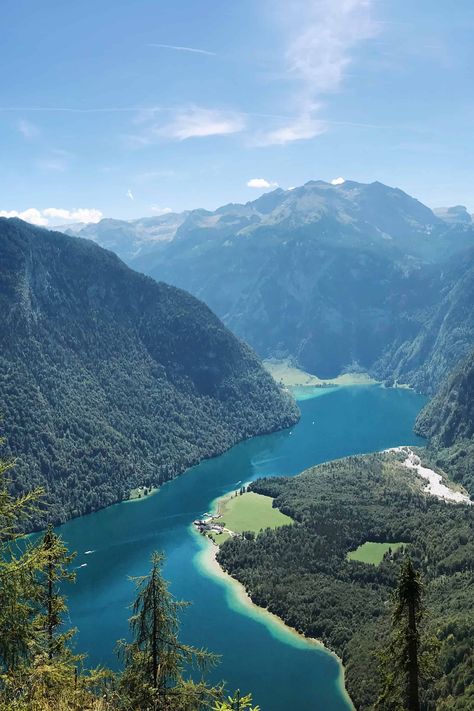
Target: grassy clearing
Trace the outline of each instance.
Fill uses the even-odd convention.
[[[215,543],[220,546],[223,543],[229,538],[230,538],[230,533],[226,531],[221,532],[223,533],[213,533],[209,534],[209,536],[213,541]]]
[[[130,490],[128,501],[137,501],[148,497],[155,494],[158,490],[158,488],[141,487],[137,487]]]
[[[225,523],[225,527],[236,533],[241,533],[245,531],[249,531],[258,532],[262,529],[269,528],[275,528],[293,523],[292,519],[275,508],[272,508],[273,498],[252,492],[248,492],[241,495],[224,498],[219,505],[219,511],[222,515],[222,519]]]
[[[388,543],[366,542],[353,551],[350,551],[347,555],[347,559],[374,565],[379,565],[383,559],[385,553],[390,550],[393,552],[406,544],[402,543]]]
[[[290,364],[287,360],[277,360],[273,359],[264,361],[263,365],[278,383],[290,387],[320,387],[366,385],[374,384],[378,381],[373,380],[367,373],[344,373],[334,378],[326,379],[322,379],[299,368]]]

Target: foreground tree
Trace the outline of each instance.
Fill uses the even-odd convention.
[[[426,678],[433,672],[439,644],[436,640],[427,638],[422,640],[420,630],[423,617],[422,584],[419,573],[414,567],[412,560],[408,558],[403,562],[394,596],[394,604],[392,616],[392,633],[387,650],[381,655],[382,683],[382,691],[375,705],[375,711],[421,711],[420,692],[420,683],[422,676]]]
[[[65,601],[59,592],[59,584],[71,577],[67,567],[71,559],[63,543],[50,527],[40,542],[18,541],[23,526],[32,516],[42,491],[37,490],[15,500],[9,493],[7,475],[14,462],[0,461],[0,710],[38,711],[86,708],[82,701],[94,699],[95,691],[102,682],[102,675],[95,674],[86,676],[78,674],[76,666],[79,661],[70,651],[68,643],[73,631],[62,631],[62,618],[67,609]]]
[[[179,625],[178,612],[188,604],[174,599],[161,573],[163,556],[155,553],[152,557],[152,567],[149,575],[135,578],[137,593],[130,622],[133,639],[131,643],[121,643],[121,651],[125,661],[125,667],[121,680],[121,687],[131,706],[142,711],[188,711],[209,708],[217,697],[221,695],[222,688],[208,686],[202,678],[198,683],[184,677],[185,669],[193,666],[202,673],[216,664],[216,657],[205,650],[195,648],[180,642],[178,638]]]
[[[242,697],[238,689],[234,696],[230,697],[223,701],[217,702],[212,711],[260,711],[260,706],[253,706],[252,701],[252,697],[250,694]]]
[[[40,557],[36,548],[31,545],[20,547],[15,544],[19,534],[20,526],[28,519],[41,492],[37,490],[18,499],[13,499],[8,492],[7,483],[7,474],[15,462],[0,461],[0,688],[6,675],[13,673],[30,657],[34,631],[33,618],[35,609],[36,573],[40,564]]]
[[[65,598],[60,592],[60,584],[65,581],[74,581],[75,575],[68,569],[75,556],[69,553],[61,538],[54,531],[50,524],[38,547],[38,551],[41,558],[41,568],[38,574],[38,600],[40,608],[35,622],[38,630],[39,651],[44,653],[50,661],[68,656],[68,649],[67,644],[74,634],[74,630],[63,631],[63,618],[67,610]]]
[[[67,603],[61,592],[62,583],[75,577],[68,571],[72,559],[60,537],[49,527],[41,539],[34,543],[24,540],[17,542],[23,524],[33,511],[41,492],[37,491],[16,500],[9,494],[6,475],[12,464],[0,461],[0,711],[146,711],[259,711],[252,707],[250,697],[235,696],[224,703],[222,686],[211,687],[201,678],[198,682],[184,676],[192,665],[202,672],[215,664],[216,657],[203,650],[180,643],[178,613],[185,603],[174,600],[161,576],[162,556],[153,555],[151,574],[136,579],[137,593],[130,622],[134,641],[121,645],[126,664],[122,675],[103,670],[83,671],[82,657],[73,654],[70,643],[74,630],[64,629],[64,620],[67,616]]]
[[[401,653],[401,663],[405,671],[406,701],[408,711],[420,711],[420,692],[419,688],[420,676],[419,654],[420,650],[420,637],[419,626],[422,618],[421,593],[421,583],[419,574],[414,568],[412,561],[408,559],[402,567],[396,594],[396,603],[394,613],[394,622],[400,629]]]

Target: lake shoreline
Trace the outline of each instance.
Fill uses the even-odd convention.
[[[300,648],[308,647],[322,651],[335,659],[338,664],[339,672],[337,686],[352,710],[356,711],[345,684],[345,668],[341,659],[334,651],[325,645],[323,641],[307,636],[285,623],[283,619],[271,611],[256,604],[253,600],[243,584],[222,568],[217,559],[219,546],[202,533],[201,534],[192,523],[191,528],[193,534],[199,542],[200,551],[195,557],[195,562],[200,572],[217,581],[226,588],[227,595],[234,598],[241,610],[237,610],[242,614],[247,614],[252,618],[265,625],[272,635],[274,631],[279,632],[278,638],[288,644],[291,639],[293,644]],[[209,510],[210,516],[219,514],[221,503],[228,499],[234,492],[233,490],[216,498],[210,503]],[[241,485],[246,487],[250,484],[251,480]]]
[[[351,709],[356,711],[345,684],[345,669],[340,657],[320,640],[306,636],[288,625],[278,616],[267,609],[260,606],[254,602],[243,584],[224,570],[217,560],[217,554],[219,547],[204,536],[198,533],[193,525],[193,533],[199,540],[200,551],[195,555],[195,562],[200,572],[205,575],[214,579],[226,588],[226,593],[236,602],[241,614],[246,614],[260,623],[265,625],[270,633],[284,643],[301,648],[309,647],[322,652],[331,656],[338,662],[339,674],[336,684]]]

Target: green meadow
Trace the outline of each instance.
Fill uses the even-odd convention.
[[[218,512],[222,515],[222,519],[225,523],[225,527],[237,533],[241,533],[245,531],[251,531],[256,532],[266,528],[275,528],[293,523],[293,520],[288,516],[282,513],[277,509],[272,507],[273,498],[252,492],[248,492],[223,499],[220,503]],[[219,541],[216,536],[216,542],[221,542]]]
[[[380,564],[386,552],[390,550],[394,552],[405,544],[403,543],[388,543],[366,542],[353,551],[350,551],[347,555],[347,559],[375,565]]]

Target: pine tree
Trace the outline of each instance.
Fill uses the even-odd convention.
[[[392,616],[392,634],[387,648],[381,655],[382,691],[374,707],[374,711],[420,711],[420,679],[432,676],[436,666],[436,661],[439,645],[436,639],[426,637],[421,639],[420,628],[423,617],[422,584],[419,573],[414,567],[412,560],[408,558],[403,562],[394,596],[394,604]]]
[[[406,676],[406,702],[408,711],[420,711],[420,695],[419,686],[420,670],[419,663],[420,641],[419,627],[422,616],[422,608],[421,604],[422,590],[419,573],[415,569],[412,562],[410,558],[403,563],[396,593],[396,603],[394,613],[394,622],[399,628],[401,633],[400,640],[402,644],[401,650],[401,660]]]
[[[44,652],[49,661],[67,656],[69,652],[67,644],[74,634],[74,630],[62,631],[64,615],[67,611],[66,600],[59,590],[62,582],[75,580],[75,574],[70,571],[69,566],[76,555],[69,553],[61,538],[54,531],[53,527],[49,525],[39,545],[39,552],[41,556],[41,569],[38,573],[38,600],[40,609],[36,619],[36,624],[38,631],[39,650]]]
[[[33,620],[34,608],[35,575],[39,564],[39,555],[37,549],[30,543],[20,548],[16,543],[21,524],[28,520],[41,493],[38,489],[15,500],[10,494],[7,485],[7,473],[15,463],[0,460],[0,674],[13,673],[28,658],[34,633]]]
[[[205,650],[195,648],[180,642],[178,638],[179,627],[178,612],[188,604],[175,600],[161,574],[163,556],[155,553],[152,557],[152,567],[149,575],[134,578],[137,592],[130,624],[133,639],[131,643],[121,643],[121,651],[126,663],[121,682],[121,686],[132,707],[145,711],[190,711],[208,706],[221,692],[221,688],[209,687],[202,678],[198,683],[184,677],[184,669],[192,665],[202,672],[216,664],[216,657]]]

